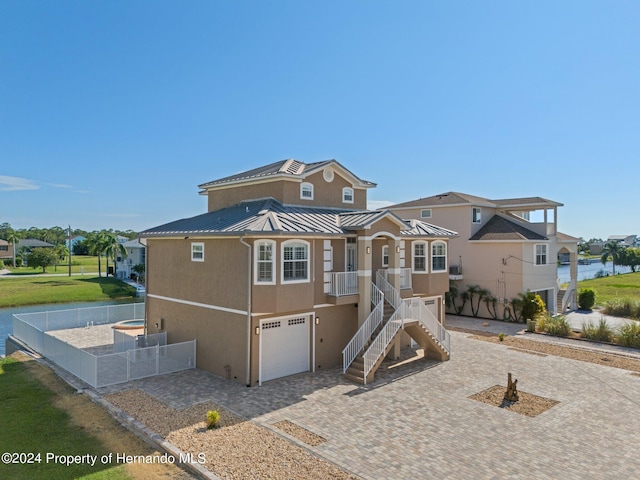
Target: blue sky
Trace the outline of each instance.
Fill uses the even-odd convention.
[[[640,178],[640,3],[633,1],[510,2],[376,1],[48,1],[2,0],[0,6],[0,220],[17,228],[63,226],[93,230],[105,228],[140,230],[207,211],[204,198],[198,195],[197,184],[286,158],[310,162],[334,158],[358,175],[379,185],[368,194],[373,203],[401,202],[450,190],[491,198],[542,196],[565,204],[557,215],[561,231],[586,238],[622,234],[640,234],[637,185]]]

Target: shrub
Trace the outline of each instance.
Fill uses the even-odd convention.
[[[603,316],[601,318],[597,326],[590,321],[586,323],[583,323],[582,329],[582,333],[583,337],[592,340],[610,342],[614,338],[614,333],[611,327],[610,328]]]
[[[627,322],[619,328],[619,333],[617,337],[617,343],[623,346],[635,348],[640,348],[640,324],[636,322]]]
[[[500,333],[498,336],[500,342],[503,342],[505,338],[505,334],[504,333]]]
[[[207,429],[219,428],[219,424],[220,416],[217,410],[209,410],[207,413]]]
[[[622,299],[618,299],[607,302],[604,308],[604,313],[614,316],[634,318],[640,318],[640,302],[629,298]]]
[[[551,335],[567,337],[571,333],[571,328],[569,324],[564,315],[560,315],[552,317],[548,314],[544,316],[540,316],[537,323],[537,327],[539,331],[545,332]]]
[[[591,310],[595,304],[595,300],[596,294],[595,290],[591,288],[588,288],[579,290],[578,302],[580,309],[585,310]]]

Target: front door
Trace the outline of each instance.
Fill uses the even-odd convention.
[[[357,270],[357,245],[354,243],[347,243],[346,259],[346,263],[347,271],[353,272]]]

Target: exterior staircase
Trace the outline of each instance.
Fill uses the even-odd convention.
[[[566,292],[566,290],[564,289],[560,289],[557,294],[556,303],[556,312],[559,313],[566,313],[564,312],[563,311],[563,299]]]
[[[356,383],[365,384],[372,382],[376,371],[386,356],[395,345],[403,331],[412,337],[424,351],[426,358],[432,358],[442,361],[449,360],[450,342],[449,333],[425,306],[421,299],[417,298],[402,300],[396,290],[385,279],[378,276],[376,290],[383,292],[381,300],[376,306],[367,320],[361,327],[343,353],[343,371],[346,378]],[[380,317],[373,328],[368,323],[371,317]],[[344,352],[350,349],[352,353],[347,357]],[[362,332],[368,332],[368,336],[364,337]],[[353,355],[354,348],[360,349]],[[357,337],[360,342],[353,342]]]

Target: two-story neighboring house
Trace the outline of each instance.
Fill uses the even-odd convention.
[[[116,270],[118,278],[126,279],[132,278],[132,274],[135,274],[133,267],[139,264],[145,265],[145,246],[137,238],[132,240],[127,240],[121,243],[126,251],[126,256],[118,255],[116,258]]]
[[[5,240],[1,239],[0,240],[0,260],[11,260],[13,259],[14,251],[14,245]]]
[[[200,185],[200,194],[208,198],[208,212],[147,230],[139,235],[146,247],[147,331],[167,330],[170,343],[197,338],[197,367],[250,385],[301,372],[340,366],[354,381],[369,382],[384,356],[398,356],[400,347],[413,338],[425,351],[425,356],[444,360],[448,358],[448,332],[442,327],[444,294],[448,289],[447,243],[456,233],[419,220],[405,221],[388,210],[366,211],[367,191],[376,185],[358,177],[334,160],[307,164],[289,159]]]
[[[470,286],[477,286],[488,291],[497,301],[498,316],[501,318],[510,300],[527,291],[539,294],[550,312],[555,313],[577,308],[577,247],[578,239],[558,232],[557,211],[562,204],[539,197],[504,199],[494,200],[456,192],[448,192],[407,202],[388,207],[402,218],[414,218],[435,223],[457,231],[460,235],[450,241],[449,253],[451,264],[448,268],[460,294]],[[559,255],[569,260],[571,280],[567,289],[561,289],[558,283],[557,267]],[[492,317],[491,313],[481,303],[479,316]],[[471,307],[468,303],[463,313],[469,314]]]

